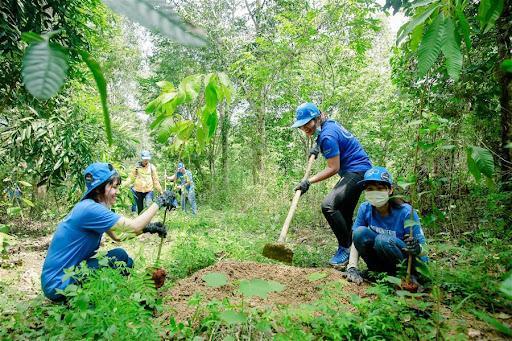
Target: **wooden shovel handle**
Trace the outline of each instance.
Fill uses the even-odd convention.
[[[301,190],[297,190],[293,198],[292,203],[285,221],[282,228],[278,241],[278,243],[283,243],[285,240],[290,224],[296,210],[301,194]],[[316,158],[316,155],[311,155],[309,158],[305,173],[305,174],[302,180],[306,180],[309,177],[313,163]]]

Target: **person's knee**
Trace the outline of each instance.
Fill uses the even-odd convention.
[[[371,232],[368,227],[364,226],[359,226],[354,230],[353,235],[353,241],[354,245],[358,251],[362,249],[363,248],[367,247],[374,242],[372,237],[370,236]]]
[[[107,256],[114,259],[114,263],[116,261],[121,261],[125,263],[127,268],[128,267],[133,267],[133,261],[125,250],[121,248],[111,249],[107,254]]]
[[[322,203],[321,205],[321,209],[324,214],[328,213],[332,213],[334,210],[334,204],[333,200],[329,197],[325,198]]]

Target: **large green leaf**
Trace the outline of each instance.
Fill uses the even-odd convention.
[[[260,279],[253,279],[251,280],[241,280],[239,290],[245,297],[257,296],[264,299],[268,297],[268,293],[273,292],[278,292],[283,291],[285,287],[281,284],[277,282],[273,281],[267,281]]]
[[[218,86],[218,79],[215,75],[211,75],[213,76],[207,77],[208,82],[205,88],[205,97],[206,109],[210,112],[214,111],[219,101],[218,90],[217,92]]]
[[[220,319],[230,325],[233,324],[239,324],[243,323],[247,321],[247,317],[244,313],[235,311],[233,310],[228,310],[221,312],[219,315]]]
[[[472,43],[471,45],[470,32],[471,32],[469,24],[461,6],[457,6],[456,9],[456,13],[458,21],[458,26],[461,29],[466,46],[468,50],[471,49]]]
[[[444,18],[442,14],[438,14],[431,24],[428,27],[421,42],[420,46],[418,50],[418,74],[420,78],[425,76],[437,59],[441,51],[441,45],[443,40],[444,32],[443,33],[444,24],[443,26]]]
[[[23,58],[22,69],[22,75],[25,86],[30,93],[35,97],[42,99],[48,99],[58,92],[65,80],[68,68],[67,57],[62,48],[57,45],[51,44],[47,40],[40,42],[31,44],[26,50]]]
[[[484,148],[479,147],[475,146],[469,146],[467,150],[467,159],[468,167],[470,172],[478,182],[481,178],[481,174],[485,175],[488,178],[492,179],[494,172],[494,162],[493,157],[490,151]]]
[[[500,17],[503,11],[504,7],[504,0],[481,0],[479,7],[478,14],[478,18],[480,22],[480,26],[484,33],[488,32],[495,24],[496,20]]]
[[[439,9],[440,4],[433,4],[424,10],[419,11],[419,13],[412,18],[409,22],[405,24],[400,28],[398,32],[397,45],[401,43],[401,41],[419,25],[423,24],[432,14],[438,7]]]
[[[107,92],[106,81],[100,67],[99,63],[96,62],[88,52],[81,50],[77,50],[93,75],[97,86],[98,91],[100,95],[101,102],[103,113],[106,134],[109,145],[113,144],[112,143],[112,136],[111,121],[108,108],[107,101]]]
[[[512,59],[507,59],[502,62],[501,67],[503,70],[509,73],[512,73]]]
[[[206,46],[206,33],[196,28],[182,20],[175,12],[169,9],[166,1],[128,0],[101,0],[113,10],[118,13],[124,15],[130,19],[139,23],[143,26],[156,31],[181,44],[192,46]]]
[[[22,32],[21,39],[24,41],[29,44],[36,42],[43,42],[45,39],[40,35],[36,33],[32,32],[24,32],[23,34]]]
[[[202,276],[202,278],[206,283],[207,285],[211,287],[216,288],[226,285],[228,282],[227,276],[223,273],[219,273],[213,272],[214,273],[209,273]]]
[[[187,76],[181,82],[179,86],[180,90],[184,93],[186,98],[185,101],[187,102],[194,101],[197,97],[202,86],[202,82],[204,76],[200,74],[195,75]]]
[[[444,20],[443,26],[444,34],[443,36],[444,38],[442,42],[441,49],[446,59],[446,65],[448,74],[453,80],[458,80],[461,72],[463,59],[459,44],[455,36],[455,27],[452,19],[448,17]]]
[[[510,299],[512,299],[512,273],[510,273],[506,279],[501,283],[500,288],[499,290],[506,296]]]
[[[485,312],[474,310],[472,310],[472,313],[480,319],[487,323],[495,329],[501,333],[508,336],[512,336],[512,328],[496,319]]]

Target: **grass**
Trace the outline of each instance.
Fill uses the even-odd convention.
[[[153,317],[153,311],[163,315],[169,307],[162,304],[155,290],[148,284],[144,269],[153,264],[159,239],[154,236],[145,236],[122,243],[135,258],[136,269],[127,280],[114,270],[106,269],[99,271],[80,288],[75,288],[69,294],[71,299],[67,305],[50,304],[40,296],[34,299],[19,298],[11,283],[0,279],[1,324],[0,339],[51,338],[90,338],[121,339],[173,337],[191,339],[197,336],[214,339],[228,339],[245,337],[267,339],[329,339],[394,338],[398,339],[447,337],[452,338],[465,338],[468,327],[487,328],[470,313],[476,309],[493,314],[510,311],[511,305],[497,288],[511,265],[512,247],[491,236],[485,236],[477,243],[451,240],[442,235],[430,236],[431,256],[430,279],[427,283],[427,294],[417,297],[395,295],[391,284],[383,282],[370,288],[367,297],[350,297],[350,307],[336,304],[338,295],[344,295],[343,288],[336,284],[324,289],[323,298],[313,304],[293,308],[286,307],[273,311],[260,311],[230,306],[230,302],[209,302],[205,317],[189,325],[177,323],[174,319],[164,320]],[[162,266],[170,273],[164,288],[172,286],[174,282],[222,259],[248,260],[267,263],[275,263],[260,254],[266,242],[275,242],[280,230],[280,216],[251,210],[242,213],[233,209],[220,211],[203,207],[196,218],[177,210],[167,216],[169,235],[162,250]],[[289,240],[294,242],[294,265],[304,267],[325,267],[335,248],[334,238],[328,228],[317,225],[318,213],[299,212],[303,216],[292,224]],[[297,221],[308,221],[310,227],[297,226]],[[222,314],[226,310],[233,311],[230,319]],[[190,304],[196,304],[200,297],[195,297]],[[238,313],[243,313],[245,317],[237,320]],[[108,242],[104,249],[111,248]]]

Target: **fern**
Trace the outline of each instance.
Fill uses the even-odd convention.
[[[445,18],[443,25],[444,34],[443,36],[444,38],[442,42],[441,49],[446,59],[446,65],[448,74],[453,80],[458,80],[461,72],[463,59],[460,49],[459,44],[455,36],[455,27],[452,18]]]
[[[410,33],[417,27],[425,22],[440,5],[441,4],[434,4],[429,7],[415,16],[407,23],[402,26],[398,32],[397,45]]]
[[[432,23],[427,29],[421,42],[418,52],[418,74],[420,78],[425,76],[426,74],[435,62],[441,52],[441,46],[444,39],[444,26],[443,24],[444,18],[442,14],[438,14]]]

